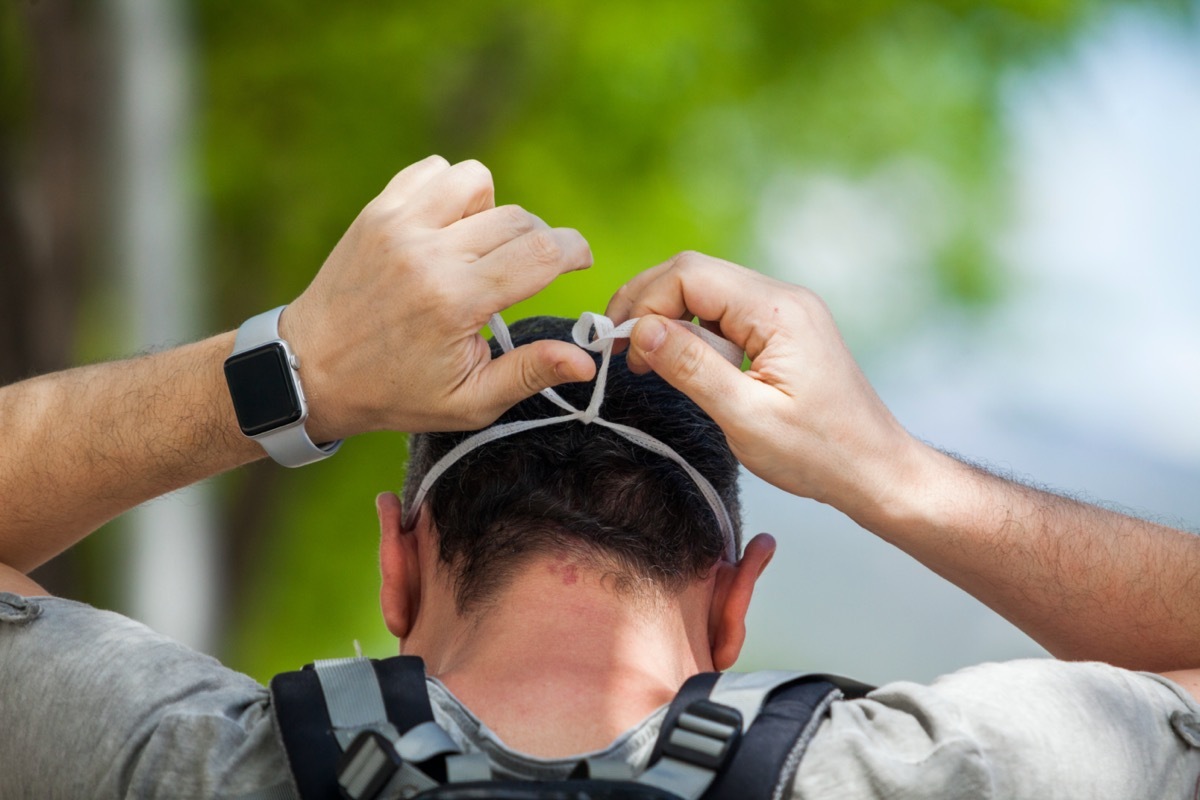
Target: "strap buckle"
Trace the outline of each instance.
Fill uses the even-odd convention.
[[[337,781],[343,796],[352,800],[374,800],[402,767],[402,760],[386,737],[377,731],[365,730],[356,736],[339,761]]]
[[[736,709],[704,699],[692,702],[679,717],[663,748],[663,756],[677,759],[696,766],[719,772],[732,755],[742,735],[742,715]]]

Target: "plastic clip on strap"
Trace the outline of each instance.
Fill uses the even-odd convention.
[[[610,429],[635,444],[676,462],[694,482],[711,509],[727,544],[727,557],[736,562],[737,555],[732,521],[719,495],[711,483],[671,447],[635,428],[606,420],[598,415],[603,402],[608,372],[615,340],[629,337],[638,318],[629,320],[619,326],[603,315],[585,312],[574,326],[572,336],[575,344],[589,351],[601,353],[602,357],[591,399],[586,409],[577,409],[549,387],[540,393],[568,413],[555,417],[506,423],[487,428],[465,439],[434,464],[424,477],[410,506],[405,509],[404,527],[410,528],[428,491],[441,475],[467,453],[490,442],[525,431],[550,425],[577,421],[583,424],[596,424]],[[683,322],[686,326],[733,364],[741,366],[743,352],[730,342],[693,323]],[[515,348],[506,325],[499,314],[493,314],[488,323],[496,340],[506,354]]]
[[[824,681],[816,682],[818,704],[808,712],[788,719],[800,727],[782,736],[767,730],[756,740],[752,727],[763,712],[770,697],[781,688],[802,683],[807,679],[799,673],[782,671],[766,671],[754,673],[724,673],[705,687],[705,680],[712,674],[693,676],[681,690],[664,723],[657,748],[662,756],[637,778],[638,782],[668,791],[686,800],[696,800],[715,788],[719,797],[751,798],[764,796],[758,789],[775,787],[779,767],[791,774],[829,704],[840,692]],[[758,757],[765,754],[764,742],[783,746],[777,763]],[[741,759],[736,752],[748,733],[753,759]],[[770,776],[765,787],[748,785],[765,776]],[[796,754],[794,763],[783,761],[791,752]],[[677,705],[682,705],[682,714],[672,716]],[[730,781],[730,769],[737,773],[736,780]],[[724,785],[713,786],[720,776]],[[765,796],[773,797],[775,793],[768,791]]]
[[[359,657],[316,661],[313,666],[319,680],[333,732],[343,752],[338,771],[338,784],[345,796],[354,800],[372,800],[376,798],[410,797],[438,784],[413,765],[440,755],[459,751],[446,732],[433,722],[420,723],[400,736],[389,720],[377,677],[369,659]]]
[[[696,800],[705,793],[734,753],[743,732],[743,720],[739,711],[707,699],[700,699],[689,704],[670,729],[661,733],[667,737],[662,758],[638,778],[638,782],[668,791],[687,800]]]

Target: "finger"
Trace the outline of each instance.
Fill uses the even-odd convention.
[[[596,364],[588,353],[571,343],[554,340],[540,340],[517,348],[493,360],[479,372],[475,395],[481,408],[489,409],[489,417],[493,420],[513,405],[547,388],[570,382],[591,380],[596,375]]]
[[[419,223],[435,228],[443,228],[463,218],[490,208],[494,207],[494,187],[491,173],[486,166],[475,160],[467,160],[453,165],[432,177],[414,194],[406,209],[406,213]]]
[[[651,315],[657,315],[680,319],[693,316],[720,324],[731,304],[738,304],[753,293],[754,287],[763,278],[759,274],[734,264],[697,253],[687,252],[675,256],[657,278],[648,282],[632,297],[629,312],[630,318]]]
[[[561,274],[590,267],[593,262],[589,244],[577,230],[566,228],[534,230],[504,244],[474,264],[465,268],[466,281],[472,297],[477,299],[478,310],[485,310],[489,314],[503,309],[532,296],[549,284]]]
[[[408,166],[395,175],[376,198],[375,202],[382,208],[391,209],[397,208],[408,202],[413,195],[433,177],[450,166],[448,161],[440,155],[433,155]]]
[[[736,419],[737,410],[746,406],[739,399],[745,392],[747,378],[708,344],[681,325],[673,323],[660,316],[647,316],[639,321],[631,333],[631,345],[628,358],[635,368],[648,367],[695,402],[723,428]]]
[[[457,251],[482,257],[510,241],[534,230],[549,230],[549,226],[537,216],[516,205],[507,205],[483,211],[455,222],[445,229],[447,234],[453,235]]]
[[[659,279],[666,270],[670,269],[675,258],[643,271],[620,287],[609,301],[604,315],[608,317],[617,325],[621,324],[633,317],[630,313],[637,299],[645,290],[647,286]]]
[[[733,265],[694,252],[683,252],[660,264],[641,273],[618,289],[608,304],[605,314],[617,325],[636,317],[653,314],[689,321],[696,315],[689,309],[684,292],[693,281],[698,283],[705,272],[712,271],[709,263]],[[649,368],[635,358],[628,362],[630,369],[639,375],[645,373]],[[718,321],[700,321],[707,329],[719,335],[723,335]],[[613,349],[615,353],[625,352],[627,345],[619,340]],[[684,271],[695,277],[684,276]]]
[[[695,252],[682,252],[660,265],[641,274],[619,289],[609,307],[616,316],[608,315],[618,324],[632,318],[653,314],[678,319],[698,318],[719,323],[727,310],[729,301],[738,301],[748,293],[748,288],[764,279],[757,273],[735,264]]]

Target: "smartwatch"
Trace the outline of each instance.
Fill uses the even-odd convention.
[[[305,428],[308,410],[299,377],[299,358],[279,335],[278,322],[285,305],[252,317],[238,329],[233,352],[224,362],[224,371],[240,429],[247,436],[257,441],[276,462],[288,467],[299,467],[328,457],[338,450],[343,440],[319,444],[313,443]]]

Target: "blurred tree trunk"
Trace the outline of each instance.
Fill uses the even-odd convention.
[[[26,48],[18,62],[26,86],[12,88],[26,101],[23,108],[9,111],[0,129],[0,384],[69,366],[74,356],[81,292],[95,248],[96,191],[100,169],[101,148],[97,144],[107,77],[101,66],[95,3],[65,2],[13,3],[4,12],[19,29]],[[54,593],[77,594],[78,576],[70,553],[40,568],[34,577]]]

